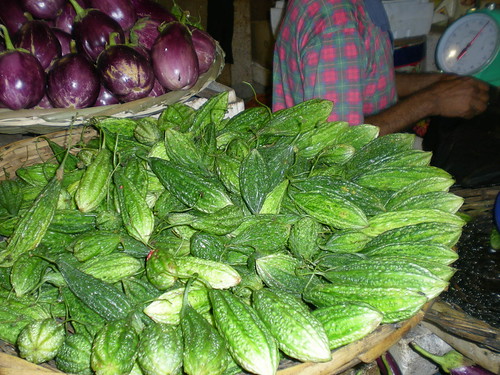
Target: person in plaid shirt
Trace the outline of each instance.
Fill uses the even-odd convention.
[[[432,116],[459,117],[470,118],[484,111],[487,107],[489,85],[473,78],[439,73],[398,73],[394,72],[392,43],[388,22],[380,0],[288,0],[287,7],[281,23],[274,49],[272,106],[274,111],[286,108],[312,98],[322,98],[332,100],[335,106],[329,119],[347,121],[351,125],[369,123],[380,127],[380,135],[408,130],[420,120]]]

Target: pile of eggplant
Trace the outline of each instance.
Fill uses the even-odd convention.
[[[150,96],[159,96],[171,91],[191,88],[202,74],[210,68],[216,58],[216,41],[191,17],[176,5],[169,9],[152,0],[0,0],[0,107],[16,110],[28,108],[82,108],[124,103]]]

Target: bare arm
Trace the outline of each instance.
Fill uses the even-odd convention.
[[[415,123],[424,118],[432,116],[455,117],[470,118],[486,110],[489,96],[488,92],[489,86],[485,83],[471,77],[449,76],[444,77],[427,86],[423,85],[420,89],[414,90],[413,94],[408,94],[393,106],[377,114],[365,118],[365,123],[373,124],[380,127],[380,135],[408,130]]]
[[[404,73],[396,72],[395,77],[397,95],[401,98],[411,95],[416,92],[421,90],[437,82],[445,77],[446,75],[439,73]]]

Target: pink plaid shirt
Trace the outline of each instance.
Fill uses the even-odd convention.
[[[342,120],[354,125],[363,123],[365,116],[374,114],[396,103],[396,96],[392,49],[389,35],[374,24],[364,9],[363,0],[289,0],[276,43],[274,53],[273,82],[273,111],[289,107],[312,98],[325,98],[333,101],[335,105],[329,120]]]

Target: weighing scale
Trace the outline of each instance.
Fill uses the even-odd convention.
[[[436,50],[436,65],[444,72],[473,76],[495,86],[500,86],[500,9],[496,9],[494,3],[481,9],[473,9],[453,22],[444,32],[438,42]]]

